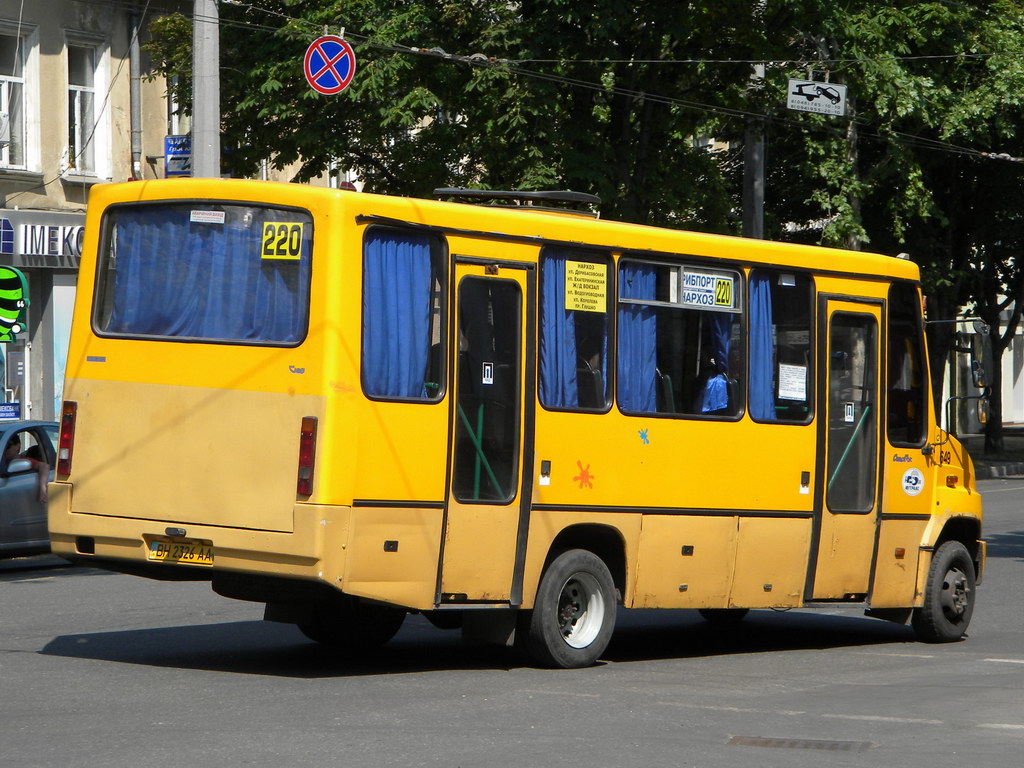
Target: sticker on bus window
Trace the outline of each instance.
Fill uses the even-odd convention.
[[[778,368],[778,393],[779,399],[806,401],[806,390],[807,370],[806,366],[801,366],[779,363]]]
[[[683,291],[682,304],[693,306],[721,309],[735,309],[735,280],[733,276],[685,270],[683,274]]]
[[[224,211],[202,210],[190,210],[190,223],[224,224],[226,219],[226,215]]]
[[[261,252],[261,259],[298,260],[301,254],[303,239],[303,222],[264,222],[261,241],[262,245]]]
[[[590,312],[605,312],[607,307],[607,264],[565,261],[565,309],[570,310]]]

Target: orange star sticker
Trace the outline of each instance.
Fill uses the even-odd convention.
[[[592,480],[594,479],[594,476],[590,474],[589,468],[589,464],[584,468],[580,460],[577,460],[577,464],[580,470],[580,474],[574,477],[573,480],[578,482],[580,488],[593,488]]]

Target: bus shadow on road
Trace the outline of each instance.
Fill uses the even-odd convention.
[[[531,666],[514,648],[464,644],[458,632],[438,630],[418,616],[411,616],[395,639],[381,649],[357,653],[340,651],[308,641],[294,627],[260,621],[247,621],[66,635],[55,638],[39,652],[47,655],[159,667],[293,678],[331,678],[462,670],[505,670]],[[741,623],[725,626],[703,621],[692,611],[620,611],[618,627],[603,661],[621,663],[759,653],[801,651],[915,642],[911,629],[873,619],[802,612],[754,611]]]
[[[645,611],[621,612],[615,635],[604,657],[610,661],[621,662],[693,658],[741,654],[819,650],[917,642],[911,627],[864,617],[829,614],[810,611],[783,611],[761,610],[751,612],[741,621],[731,624],[720,624],[703,620],[694,612]]]
[[[1015,558],[1024,561],[1024,531],[1010,531],[1010,532],[986,535],[988,558]]]

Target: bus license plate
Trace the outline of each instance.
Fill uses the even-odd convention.
[[[214,565],[214,554],[212,546],[203,542],[194,540],[165,541],[155,540],[149,542],[147,550],[147,558],[152,561],[184,563],[202,565]]]

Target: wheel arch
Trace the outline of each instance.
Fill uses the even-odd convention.
[[[981,524],[977,518],[966,516],[955,516],[946,521],[934,545],[935,551],[947,541],[958,541],[965,546],[977,568],[979,559]]]
[[[554,559],[563,552],[573,549],[588,550],[601,559],[609,569],[617,592],[617,600],[621,604],[626,593],[626,584],[627,564],[625,540],[620,531],[613,526],[589,523],[582,523],[565,527],[552,541],[545,559],[543,567],[545,571]]]
[[[983,581],[985,566],[985,557],[984,544],[981,540],[981,520],[976,517],[964,515],[957,515],[946,521],[934,545],[933,551],[937,551],[943,544],[949,541],[958,541],[966,548],[973,563],[975,571],[975,575],[978,585]]]

